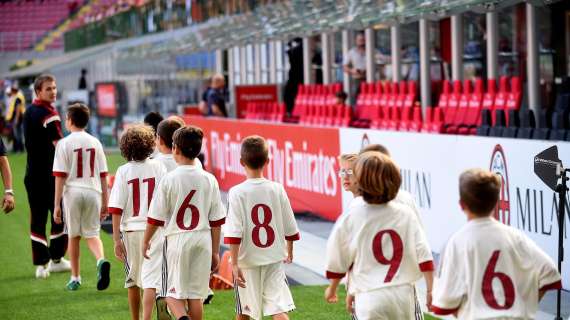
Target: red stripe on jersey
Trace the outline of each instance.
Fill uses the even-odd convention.
[[[326,271],[326,278],[329,279],[340,279],[344,277],[345,275],[345,273],[337,273],[329,271]]]
[[[432,305],[431,308],[431,312],[438,315],[450,315],[455,314],[458,312],[459,308],[460,307],[452,309],[441,308],[434,305]]]
[[[67,177],[67,173],[65,172],[53,171],[52,175],[55,177]]]
[[[434,271],[435,269],[435,267],[433,261],[429,260],[431,261],[426,261],[419,264],[419,267],[421,272],[425,272]]]
[[[210,228],[211,227],[218,227],[222,226],[225,222],[225,218],[222,218],[222,219],[214,221],[209,221]]]
[[[113,215],[122,215],[123,209],[114,207],[109,207],[108,210],[109,213]]]
[[[108,172],[100,172],[100,177],[107,177],[108,176]]]
[[[241,238],[233,237],[225,237],[224,240],[224,244],[240,244],[241,242]]]
[[[285,236],[285,239],[288,241],[296,241],[300,240],[300,235],[301,234],[297,233],[296,234],[288,236]]]
[[[539,291],[543,291],[554,290],[562,289],[562,284],[560,280],[555,282],[544,286],[539,289]]]
[[[164,221],[159,220],[151,218],[152,217],[147,217],[147,223],[152,225],[159,226],[164,226]]]
[[[45,235],[42,235],[32,232],[31,233],[32,236],[45,240],[46,240],[46,239]]]

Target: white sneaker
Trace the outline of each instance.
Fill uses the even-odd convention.
[[[39,266],[37,266],[35,276],[39,279],[46,279],[50,274],[49,269],[42,265]]]
[[[49,262],[48,269],[49,272],[57,273],[60,272],[66,272],[71,270],[70,262],[64,258],[61,258],[59,262],[57,263],[53,262],[53,260]]]

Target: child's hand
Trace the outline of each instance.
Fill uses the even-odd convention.
[[[147,242],[143,243],[142,253],[144,257],[144,258],[149,259],[150,259],[150,255],[149,257],[148,252],[150,249],[150,242]]]
[[[293,260],[293,256],[292,254],[288,254],[284,261],[285,264],[291,264]]]
[[[104,221],[108,216],[109,215],[108,211],[108,207],[106,205],[102,205],[100,213],[100,221]]]
[[[15,205],[14,195],[6,193],[4,196],[2,203],[2,208],[3,210],[6,214],[10,212],[14,209]]]
[[[232,273],[234,281],[239,287],[245,288],[246,286],[246,282],[241,269],[236,265],[232,265]]]
[[[218,253],[213,253],[212,255],[211,272],[212,273],[214,273],[218,271],[220,262],[220,258]]]
[[[347,309],[348,313],[353,314],[354,312],[354,305],[353,307],[354,301],[354,296],[349,294],[347,294],[346,299],[346,311]]]
[[[338,301],[337,292],[330,286],[328,286],[325,291],[325,300],[329,303],[337,303]]]
[[[114,253],[116,258],[122,262],[125,262],[125,249],[123,245],[120,241],[115,241],[114,244]]]
[[[426,295],[426,305],[428,310],[431,311],[432,305],[432,292],[430,291],[428,291]]]
[[[62,213],[61,206],[55,206],[53,215],[54,221],[57,224],[62,224]]]

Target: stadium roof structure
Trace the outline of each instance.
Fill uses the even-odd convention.
[[[207,22],[157,34],[123,40],[108,44],[71,52],[57,57],[46,59],[34,65],[2,75],[5,78],[15,78],[47,72],[56,65],[106,52],[112,49],[119,59],[161,58],[179,54],[222,49],[273,40],[286,40],[296,37],[310,36],[326,32],[333,32],[347,29],[356,30],[382,25],[402,24],[424,19],[437,20],[452,15],[468,11],[483,13],[525,2],[521,0],[307,0],[290,0],[257,7],[254,11],[237,15],[225,16],[211,19]],[[547,5],[560,0],[526,0],[536,5]]]

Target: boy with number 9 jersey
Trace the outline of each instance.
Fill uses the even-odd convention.
[[[196,127],[188,126],[177,129],[173,136],[173,155],[178,167],[169,173],[161,180],[150,206],[144,239],[143,252],[147,260],[151,240],[158,227],[164,227],[163,262],[163,277],[161,295],[166,297],[167,304],[178,320],[188,320],[190,315],[192,320],[201,320],[203,311],[202,300],[208,296],[210,272],[217,269],[219,262],[220,229],[225,220],[225,209],[222,203],[218,185],[215,177],[195,165],[195,160],[202,147],[203,131]],[[189,307],[189,315],[186,309],[186,303]]]
[[[452,236],[447,244],[440,262],[434,287],[432,311],[440,315],[455,315],[462,319],[500,318],[519,319],[534,319],[540,299],[546,291],[561,288],[561,277],[551,259],[532,241],[520,231],[499,222],[492,217],[499,198],[501,183],[499,176],[491,172],[480,169],[470,169],[461,174],[459,183],[460,205],[467,216],[468,223]]]
[[[388,319],[422,319],[422,312],[418,302],[414,285],[423,275],[426,281],[428,293],[426,304],[430,304],[434,268],[431,251],[417,217],[411,207],[391,200],[396,199],[401,183],[399,169],[390,158],[378,152],[366,152],[360,155],[355,166],[355,172],[359,189],[365,204],[355,207],[347,214],[341,217],[334,227],[327,244],[327,276],[331,281],[331,285],[326,289],[325,296],[326,301],[336,301],[336,292],[340,281],[350,269],[350,279],[349,294],[355,295],[354,314],[359,320]]]
[[[283,268],[283,262],[291,263],[293,258],[293,241],[300,239],[297,225],[288,198],[282,185],[263,178],[263,170],[268,162],[268,148],[264,138],[257,136],[249,136],[242,141],[240,163],[245,169],[247,177],[246,181],[229,190],[229,211],[224,231],[225,237],[224,242],[230,245],[236,303],[237,319],[260,319],[264,316],[270,316],[274,319],[288,319],[287,313],[295,308]]]

